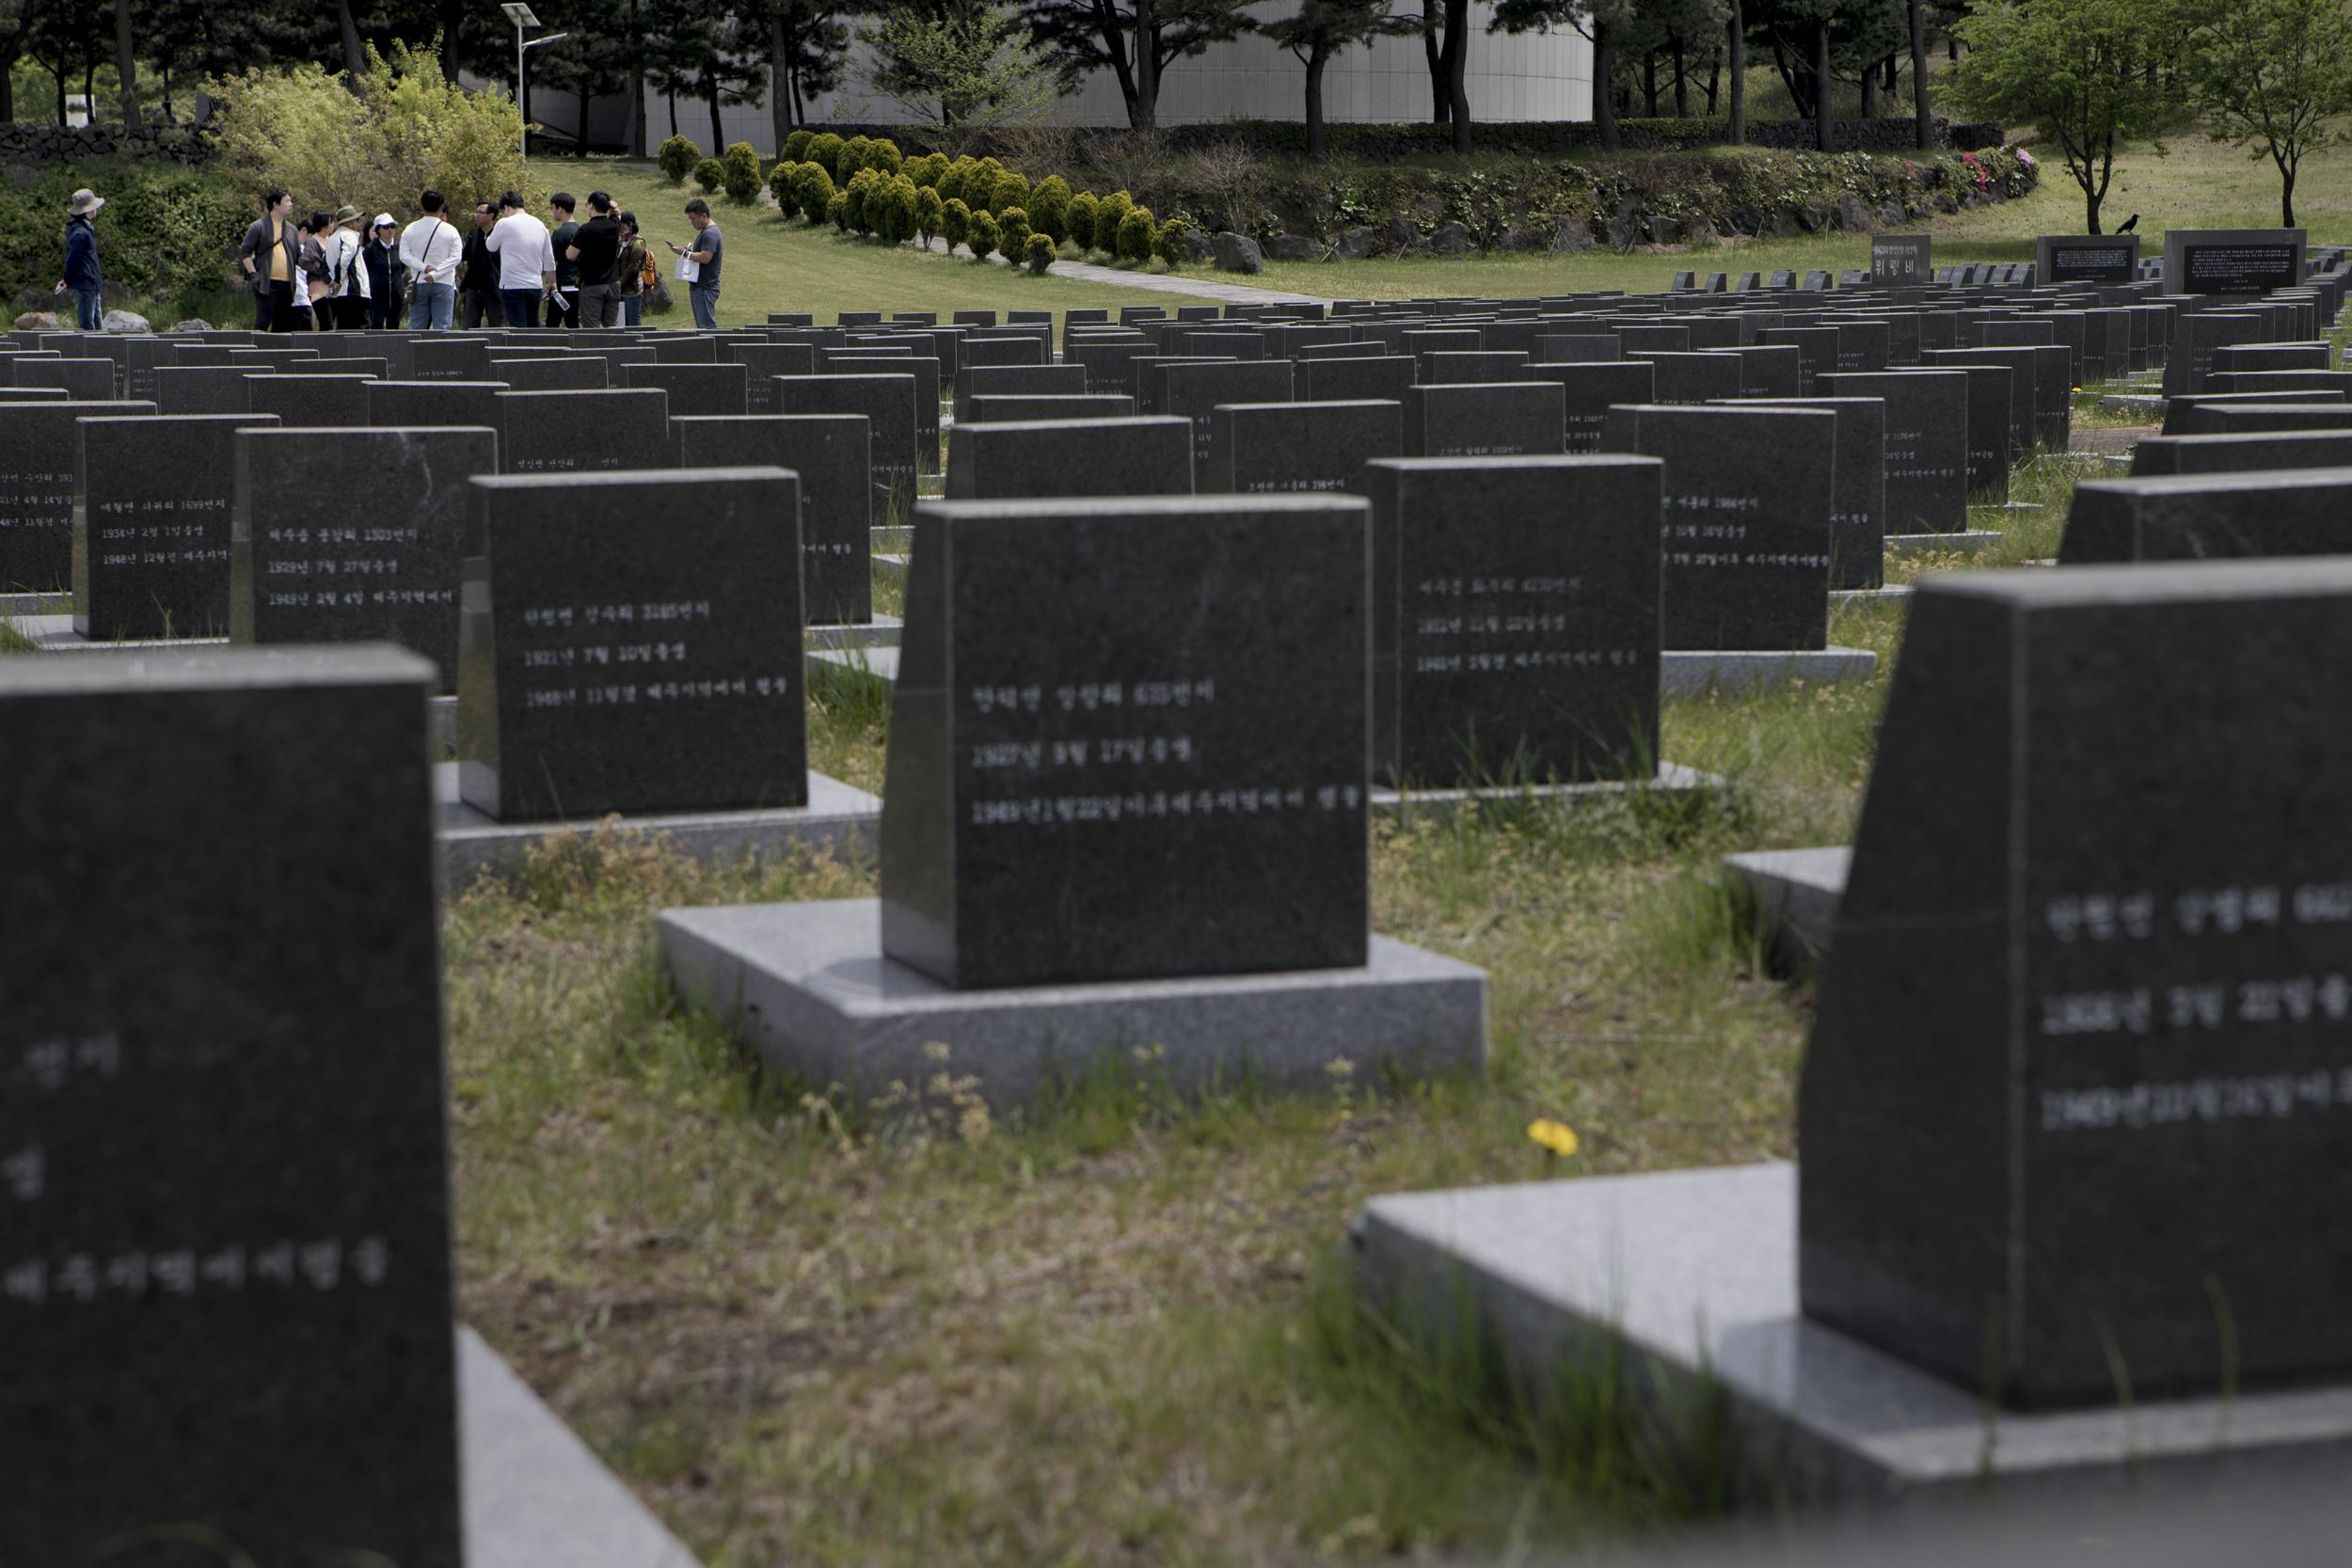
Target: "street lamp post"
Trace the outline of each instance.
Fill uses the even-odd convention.
[[[528,49],[557,41],[568,36],[565,32],[526,40],[525,32],[542,25],[529,5],[519,0],[510,0],[500,8],[516,25],[517,37],[516,58],[516,101],[518,113],[523,119],[521,153],[528,157],[528,124],[525,79],[526,53]]]

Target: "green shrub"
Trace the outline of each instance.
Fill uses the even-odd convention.
[[[1026,212],[1019,207],[1009,207],[995,214],[1000,233],[1000,249],[1004,255],[1016,261],[1025,255],[1031,229]]]
[[[846,233],[850,230],[847,214],[849,198],[847,192],[837,192],[827,204],[826,215],[841,232]]]
[[[1006,211],[1018,208],[1025,212],[1030,194],[1028,182],[1019,175],[1008,173],[997,176],[991,188],[989,205],[991,212],[1001,217]]]
[[[1090,192],[1081,192],[1070,198],[1066,210],[1066,230],[1063,238],[1075,242],[1081,252],[1090,247],[1100,202]]]
[[[793,182],[794,201],[807,223],[814,225],[826,221],[835,189],[832,181],[821,166],[812,162],[805,162],[798,166]]]
[[[947,241],[951,249],[964,244],[969,236],[971,214],[962,199],[950,198],[943,201],[943,214],[940,231]]]
[[[702,160],[701,150],[693,141],[680,134],[670,137],[661,143],[658,152],[659,166],[664,179],[672,185],[681,184]]]
[[[730,201],[739,205],[748,205],[757,200],[762,183],[756,151],[748,142],[739,142],[729,146],[723,156],[723,186]]]
[[[917,184],[916,189],[914,218],[917,236],[927,247],[931,237],[942,232],[945,214],[943,203],[935,187]]]
[[[767,179],[767,188],[776,198],[788,214],[795,207],[795,199],[791,193],[799,166],[792,161],[780,160],[770,170]]]
[[[847,176],[840,163],[847,144],[837,134],[827,132],[818,135],[809,144],[805,156],[823,169],[831,181],[837,186],[845,183]]]
[[[1118,237],[1120,224],[1134,206],[1133,198],[1126,191],[1120,191],[1103,198],[1098,204],[1089,240],[1093,248],[1116,256],[1118,252]]]
[[[900,149],[893,142],[885,138],[874,138],[869,143],[865,166],[874,169],[886,178],[893,178],[903,172],[904,159]]]
[[[1153,241],[1153,253],[1171,270],[1180,269],[1188,260],[1186,242],[1188,228],[1181,219],[1172,218],[1160,225]]]
[[[875,171],[879,184],[868,203],[876,217],[875,226],[880,238],[885,243],[895,245],[914,237],[916,231],[918,198],[917,187],[902,174],[884,178]]]
[[[1052,175],[1041,181],[1032,188],[1026,209],[1033,230],[1049,236],[1057,245],[1068,236],[1069,206],[1072,197],[1071,187],[1060,175]]]
[[[705,157],[693,168],[693,178],[706,196],[716,193],[727,178],[724,165],[717,158]]]
[[[1152,211],[1139,205],[1129,210],[1122,218],[1116,235],[1118,256],[1122,260],[1142,263],[1152,259],[1156,236],[1156,230]]]
[[[948,166],[948,160],[942,154],[935,152],[907,161],[905,170],[920,188],[935,188]]]
[[[981,166],[977,161],[965,155],[952,161],[943,174],[938,183],[944,199],[963,199],[968,207],[976,209],[986,205],[986,192],[974,188],[972,182]]]
[[[793,132],[787,137],[779,155],[781,160],[789,164],[797,164],[805,161],[809,145],[815,138],[816,133],[804,128]]]
[[[860,169],[851,174],[844,189],[848,199],[845,214],[850,231],[861,235],[873,233],[875,214],[869,210],[878,179],[870,170]]]
[[[991,214],[982,212],[974,214],[971,218],[966,242],[976,261],[983,261],[999,247],[1001,236],[997,223]]]
[[[1030,235],[1026,246],[1026,257],[1028,268],[1033,275],[1042,276],[1049,270],[1057,254],[1055,243],[1048,235],[1041,232]]]
[[[850,136],[844,144],[839,157],[837,175],[844,182],[865,168],[866,152],[871,144],[870,138],[862,135]]]

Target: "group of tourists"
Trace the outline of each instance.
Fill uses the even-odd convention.
[[[474,207],[470,228],[461,230],[437,189],[421,193],[418,217],[403,228],[389,212],[378,213],[362,236],[356,206],[295,216],[292,194],[275,186],[262,194],[263,214],[248,228],[237,251],[238,265],[254,295],[257,329],[274,332],[340,329],[449,330],[462,319],[464,327],[608,327],[642,325],[643,298],[659,286],[659,273],[632,212],[617,209],[609,192],[591,192],[588,220],[577,221],[574,196],[560,191],[548,199],[552,227],[529,212],[523,196],[512,191]],[[93,220],[105,199],[84,188],[70,199],[60,294],[72,293],[80,330],[102,329],[103,274]],[[689,200],[684,214],[696,233],[691,246],[670,244],[698,328],[715,329],[724,241],[704,199]]]

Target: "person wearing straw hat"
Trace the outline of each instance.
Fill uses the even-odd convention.
[[[75,304],[76,326],[83,331],[103,330],[103,272],[93,221],[105,200],[87,187],[72,193],[65,227],[65,276],[58,286],[60,292],[71,292]]]
[[[371,298],[368,275],[361,257],[364,242],[357,228],[361,216],[358,208],[345,203],[333,214],[330,230],[320,238],[327,268],[328,292],[319,311],[318,327],[361,330],[366,327]]]

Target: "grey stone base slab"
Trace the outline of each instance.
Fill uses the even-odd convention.
[[[43,652],[134,652],[162,649],[178,650],[226,645],[227,637],[204,637],[164,639],[103,640],[87,638],[75,630],[70,608],[66,612],[13,616],[10,625]]]
[[[10,592],[0,594],[0,618],[13,619],[25,616],[72,614],[72,594],[67,593]]]
[[[1634,792],[1677,797],[1729,787],[1724,779],[1674,762],[1662,762],[1654,778],[1644,780],[1605,780],[1558,784],[1502,786],[1472,788],[1393,790],[1375,786],[1369,795],[1374,813],[1390,816],[1407,816],[1418,813],[1449,814],[1470,805],[1527,802],[1568,804],[1618,798]]]
[[[468,1568],[697,1568],[698,1562],[472,1329],[459,1327],[457,1363],[465,1547]]]
[[[446,886],[453,891],[485,870],[505,878],[519,872],[532,849],[569,833],[609,832],[642,841],[656,841],[673,851],[706,862],[784,857],[803,849],[829,852],[846,860],[875,853],[879,831],[881,798],[812,770],[808,777],[809,804],[801,808],[616,816],[595,821],[504,823],[493,819],[459,800],[459,765],[442,762],[436,767],[437,818]]]
[[[1772,958],[1782,973],[1805,975],[1815,972],[1829,946],[1851,863],[1851,846],[1737,853],[1724,859],[1724,873],[1744,890],[1756,911],[1759,928],[1769,941]]]
[[[878,553],[872,557],[873,570],[882,577],[903,580],[907,572],[909,555],[901,553]]]
[[[1890,534],[1885,537],[1885,548],[1889,555],[1903,556],[1931,553],[1974,554],[1999,544],[2004,536],[1995,530],[1969,530],[1958,532],[1908,534]]]
[[[812,679],[829,678],[871,681],[886,689],[896,684],[900,648],[895,645],[843,649],[811,649],[809,653],[809,673]]]
[[[1776,687],[1800,679],[1811,684],[1870,679],[1876,673],[1879,659],[1874,652],[1833,645],[1820,650],[1698,651],[1668,650],[1661,655],[1661,695],[1692,695],[1714,688],[1727,690]]]
[[[1178,1093],[1245,1079],[1286,1090],[1327,1090],[1341,1057],[1361,1073],[1391,1066],[1413,1076],[1485,1069],[1486,974],[1475,967],[1375,935],[1366,968],[958,991],[882,956],[879,899],[667,910],[659,918],[660,942],[674,983],[685,1001],[716,1014],[771,1066],[813,1085],[837,1085],[861,1100],[903,1085],[917,1089],[942,1071],[972,1077],[992,1105],[1020,1105],[1093,1070],[1139,1070],[1161,1076]],[[946,1047],[945,1064],[926,1047]]]
[[[2275,1477],[2291,1468],[2340,1467],[2352,1453],[2352,1386],[2031,1414],[1989,1410],[1980,1398],[1800,1316],[1797,1297],[1796,1166],[1772,1164],[1386,1196],[1369,1202],[1351,1229],[1361,1284],[1391,1311],[1435,1333],[1480,1332],[1537,1398],[1560,1367],[1599,1366],[1613,1345],[1626,1352],[1626,1387],[1678,1407],[1710,1388],[1728,1396],[1742,1494],[1752,1499],[1979,1505],[1988,1487],[2007,1502],[2083,1497],[2097,1492],[2163,1497],[2166,1484],[2213,1477]]]
[[[2045,503],[2020,501],[2006,501],[1995,503],[1970,503],[1969,511],[1999,514],[2012,514],[2038,513],[2047,509]]]
[[[805,645],[810,649],[898,648],[903,633],[902,619],[877,611],[867,624],[812,625],[805,627]]]
[[[1830,597],[1833,603],[1868,602],[1909,598],[1915,594],[1916,589],[1911,584],[1883,584],[1878,588],[1840,590],[1830,590]]]
[[[2161,416],[2167,401],[2161,394],[2123,393],[2104,395],[2099,399],[2098,406],[2117,411]]]
[[[453,752],[457,742],[457,699],[453,696],[437,696],[428,699],[429,721],[432,736],[438,752]]]

